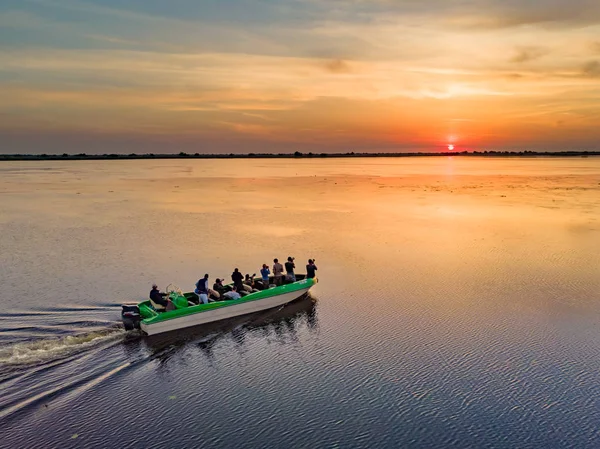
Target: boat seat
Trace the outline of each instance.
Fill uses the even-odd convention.
[[[161,312],[166,310],[166,307],[157,303],[156,303],[151,299],[150,298],[150,303],[153,308],[158,312]]]

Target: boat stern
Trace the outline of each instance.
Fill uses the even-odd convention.
[[[140,310],[137,304],[123,304],[121,316],[124,327],[126,331],[137,329],[140,329],[140,323],[142,318],[140,312]]]

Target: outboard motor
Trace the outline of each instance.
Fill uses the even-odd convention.
[[[122,304],[122,320],[126,331],[132,330],[140,328],[140,323],[141,319],[140,310],[136,304]]]

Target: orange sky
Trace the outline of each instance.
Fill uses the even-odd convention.
[[[457,150],[550,150],[599,149],[600,136],[600,2],[584,0],[551,0],[523,5],[515,0],[446,1],[376,0],[231,0],[199,2],[179,0],[167,3],[153,1],[8,0],[0,8],[0,153],[107,152],[187,152],[398,151],[436,151],[454,142]]]

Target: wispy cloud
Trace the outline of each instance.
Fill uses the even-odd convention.
[[[549,53],[547,49],[539,47],[525,47],[523,48],[519,48],[514,56],[510,60],[510,62],[517,63],[526,63],[540,58]]]
[[[598,60],[594,60],[588,62],[583,65],[582,72],[585,76],[595,78],[600,78],[600,63]]]
[[[325,69],[330,72],[336,74],[345,73],[349,73],[352,71],[351,67],[349,63],[345,61],[340,59],[328,61],[324,64]]]

